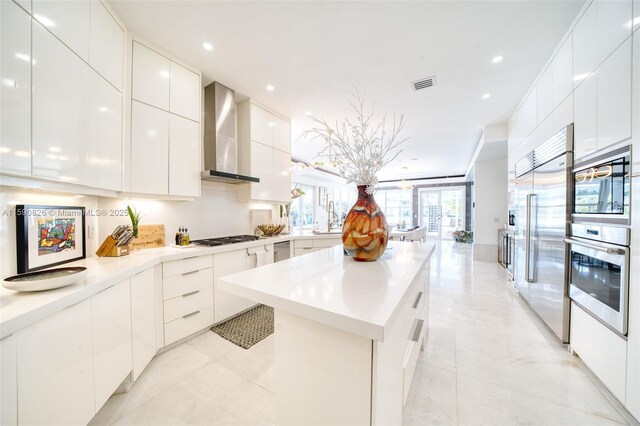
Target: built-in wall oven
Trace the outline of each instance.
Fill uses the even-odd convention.
[[[572,223],[570,237],[564,239],[570,250],[569,290],[571,299],[612,330],[623,336],[627,334],[628,301],[629,283],[629,253],[630,231],[627,227],[598,224],[586,224]]]
[[[630,183],[631,157],[630,146],[626,146],[583,162],[575,164],[573,168],[574,186],[573,213],[573,222],[593,222],[618,224],[630,226],[630,195],[631,187]]]

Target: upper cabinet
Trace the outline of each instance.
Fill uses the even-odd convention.
[[[173,61],[154,50],[134,40],[133,45],[132,76],[132,106],[129,174],[131,178],[129,191],[139,193],[195,197],[200,195],[200,155],[202,142],[200,126],[201,110],[201,78],[199,74]]]
[[[553,101],[552,104],[554,109],[563,102],[573,90],[573,40],[571,36],[569,36],[558,51],[551,64],[552,72],[553,75],[552,80],[553,87],[552,94]]]
[[[89,53],[91,1],[45,0],[32,0],[33,16],[36,20],[51,32],[69,48],[87,62],[89,61]]]
[[[536,86],[537,108],[537,116],[539,121],[544,120],[551,112],[553,108],[553,79],[552,68],[550,65],[542,74]]]
[[[248,99],[238,104],[238,144],[239,172],[243,174],[258,177],[261,183],[250,183],[249,199],[254,201],[289,202],[290,197],[291,133],[290,122],[258,105]]]
[[[585,12],[573,29],[573,60],[574,66],[573,73],[574,87],[576,87],[590,74],[594,71],[598,64],[597,43],[597,15],[596,6],[592,3]]]
[[[102,3],[98,1],[91,1],[90,29],[89,64],[121,92],[123,88],[124,54],[124,45],[125,35],[124,31],[113,18]]]
[[[28,14],[12,1],[0,1],[0,77],[2,81],[0,88],[0,167],[3,172],[27,176],[31,175],[31,56],[31,20]]]
[[[165,110],[169,110],[170,89],[171,64],[170,60],[138,42],[133,42],[132,94],[132,98],[145,103]]]

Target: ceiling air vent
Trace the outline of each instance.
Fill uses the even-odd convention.
[[[437,77],[434,76],[430,77],[411,82],[411,84],[414,90],[415,91],[416,91],[428,88],[436,85],[436,78]]]

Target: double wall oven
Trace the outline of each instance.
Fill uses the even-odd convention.
[[[630,147],[624,147],[586,162],[576,164],[573,169],[574,186],[573,209],[573,218],[569,234],[565,240],[570,251],[569,280],[569,294],[571,299],[612,330],[623,336],[627,334],[629,278],[630,210],[630,172],[631,156]]]

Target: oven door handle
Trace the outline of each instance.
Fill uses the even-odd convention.
[[[609,254],[618,255],[624,255],[626,252],[626,250],[621,248],[609,248],[600,246],[595,244],[591,244],[578,240],[570,238],[564,238],[563,241],[568,244],[573,244],[587,248],[588,248]]]

